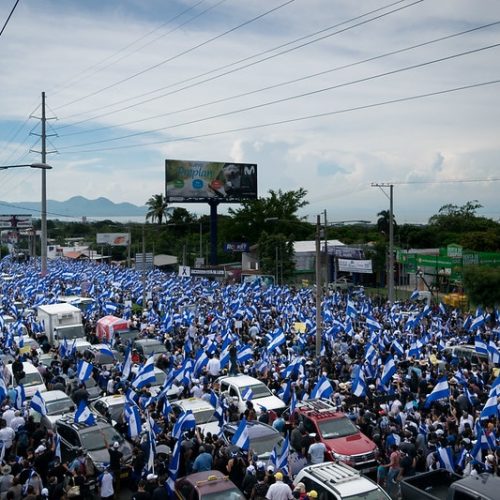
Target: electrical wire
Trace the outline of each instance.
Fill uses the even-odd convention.
[[[222,77],[253,66],[310,45],[384,17],[423,2],[423,0],[418,0],[410,4],[400,7],[383,14],[355,24],[339,30],[282,51],[275,54],[250,63],[220,74],[167,93],[157,96],[111,111],[99,114],[95,116],[59,127],[59,130],[100,118],[122,111],[136,107],[196,86],[218,79]],[[159,92],[203,77],[280,49],[301,41],[331,30],[381,11],[406,1],[407,0],[399,0],[384,6],[335,24],[311,34],[301,37],[280,45],[238,60],[211,70],[148,92],[140,94],[131,98],[122,99],[100,107],[70,115],[63,118],[65,120],[105,109]]]
[[[66,154],[76,154],[127,149],[152,145],[163,144],[211,137],[238,132],[270,127],[320,118],[380,107],[387,105],[422,99],[430,97],[452,93],[470,89],[483,87],[500,83],[500,79],[493,80],[466,85],[427,93],[404,97],[348,108],[287,119],[242,127],[195,135],[140,143],[141,144],[130,144],[112,147],[72,151],[67,151]]]
[[[2,35],[14,12],[20,0],[16,0],[16,1],[9,14],[1,30],[0,31],[0,36]]]
[[[234,110],[229,111],[206,117],[196,119],[181,123],[166,126],[150,130],[131,133],[122,136],[79,144],[69,145],[59,149],[67,149],[111,142],[168,130],[179,127],[203,122],[214,119],[263,108],[268,106],[291,101],[356,84],[363,83],[388,76],[454,59],[460,57],[499,47],[500,43],[482,47],[447,56],[417,64],[412,65],[354,80],[295,95],[282,98]]]
[[[290,80],[271,85],[254,90],[218,99],[173,111],[162,113],[148,117],[129,121],[118,124],[99,127],[91,129],[75,131],[60,135],[59,137],[65,137],[90,133],[94,133],[98,131],[107,130],[124,127],[135,124],[198,109],[252,95],[282,87],[317,77],[377,60],[393,55],[403,53],[416,48],[419,48],[456,37],[489,27],[500,24],[500,21],[491,23],[448,35],[424,42],[400,49],[395,50],[355,62],[339,66]]]
[[[254,22],[290,4],[295,2],[297,0],[288,0],[283,3],[236,26],[189,48],[175,55],[165,59],[154,65],[148,67],[136,73],[88,94],[73,100],[56,108],[57,109],[61,109],[68,106],[99,94],[116,86],[131,80],[178,58],[194,51],[237,30]]]
[[[11,208],[28,211],[28,212],[32,211],[34,212],[41,213],[42,211],[38,209],[19,206],[4,202],[0,202],[0,206],[5,206]],[[62,214],[46,211],[47,215],[51,215],[68,218],[79,218],[83,216],[81,215],[72,215]]]
[[[107,57],[95,64],[90,66],[73,77],[60,87],[56,87],[57,90],[51,92],[51,96],[59,94],[62,91],[74,86],[75,84],[96,74],[112,66],[149,45],[166,36],[176,31],[217,7],[227,0],[220,0],[215,4],[209,7],[163,34],[141,45],[135,49],[122,55],[122,56],[106,65],[100,66],[106,62],[121,54],[141,41],[195,8],[208,0],[201,0],[192,6],[187,8],[164,23],[120,49],[113,54]]]
[[[473,183],[480,182],[478,183],[487,182],[495,182],[500,181],[500,178],[485,178],[483,179],[460,179],[438,180],[440,181],[432,180],[410,181],[389,182],[386,184],[401,185],[424,184],[435,184],[458,183]]]

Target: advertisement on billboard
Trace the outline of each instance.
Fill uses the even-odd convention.
[[[113,246],[128,246],[130,241],[130,233],[97,233],[96,238],[96,244],[103,244]]]
[[[372,269],[372,260],[358,260],[342,259],[338,258],[338,270],[342,272],[365,273],[369,274],[373,272]]]
[[[32,215],[18,215],[14,214],[12,215],[0,215],[0,228],[5,229],[10,229],[19,228],[17,229],[26,228],[32,228]]]
[[[174,160],[167,159],[165,163],[166,181],[166,202],[199,202],[217,200],[223,202],[238,202],[257,198],[257,164],[251,164],[215,162]]]

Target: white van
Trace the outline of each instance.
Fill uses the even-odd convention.
[[[43,392],[48,391],[43,381],[42,377],[37,368],[30,363],[26,362],[23,362],[23,370],[25,375],[20,383],[24,388],[26,399],[31,399],[37,391]],[[7,377],[7,388],[16,388],[18,384],[17,384],[12,371],[12,364],[8,364],[6,367]]]

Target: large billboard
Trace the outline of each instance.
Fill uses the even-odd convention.
[[[12,215],[0,215],[0,228],[16,229],[23,229],[32,227],[32,215],[18,215],[14,214]]]
[[[238,202],[257,198],[257,164],[251,164],[215,162],[174,160],[165,160],[166,181],[166,202],[200,202],[214,200],[218,200],[222,202]]]
[[[96,244],[104,244],[112,246],[128,246],[130,242],[130,233],[97,233],[96,238]]]

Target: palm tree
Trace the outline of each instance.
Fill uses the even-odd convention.
[[[377,226],[378,230],[382,233],[388,238],[389,236],[390,214],[389,210],[383,210],[376,214],[379,217],[377,221]],[[393,215],[393,224],[394,234],[397,229],[396,221]]]
[[[147,208],[148,206],[148,211],[146,215],[146,220],[152,219],[150,220],[154,223],[156,220],[160,225],[166,217],[168,204],[163,194],[156,194],[151,197],[146,203]]]

